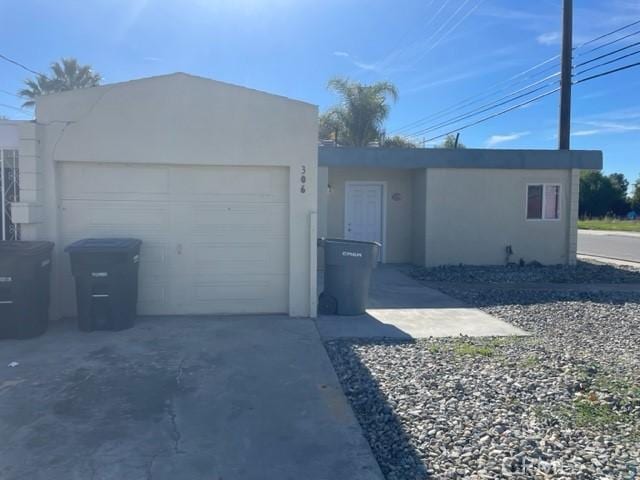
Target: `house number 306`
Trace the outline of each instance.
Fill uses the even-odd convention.
[[[300,191],[302,194],[306,193],[306,186],[305,186],[307,178],[306,177],[306,166],[302,165],[304,166],[301,166],[301,175],[300,180],[301,184]]]

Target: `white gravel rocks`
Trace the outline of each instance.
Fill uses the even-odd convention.
[[[614,266],[596,262],[584,261],[578,261],[576,266],[559,265],[543,266],[539,264],[529,264],[522,266],[515,264],[507,266],[446,266],[430,268],[417,268],[411,273],[416,279],[437,282],[484,283],[508,283],[531,282],[568,283],[640,283],[640,268],[621,266]]]
[[[533,337],[492,339],[439,339],[404,342],[331,341],[326,344],[327,350],[373,450],[388,480],[435,478],[527,478],[608,479],[637,478],[640,470],[640,295],[631,293],[582,294],[545,291],[472,291],[465,289],[449,292],[533,333]]]

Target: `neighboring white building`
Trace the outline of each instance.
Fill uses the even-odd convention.
[[[314,105],[202,78],[179,73],[49,95],[37,100],[35,122],[12,122],[13,140],[19,150],[19,201],[12,206],[13,222],[19,225],[22,240],[49,240],[56,243],[52,284],[52,318],[75,314],[75,297],[66,245],[86,237],[135,237],[143,240],[139,286],[139,313],[145,315],[167,314],[280,313],[304,317],[316,315],[317,237],[325,235],[382,241],[382,261],[429,265],[452,264],[503,264],[507,245],[513,247],[512,259],[548,263],[575,263],[576,229],[579,169],[601,169],[601,152],[319,148],[317,144],[318,112]]]

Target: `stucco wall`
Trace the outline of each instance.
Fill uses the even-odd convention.
[[[19,147],[19,137],[20,139],[19,130],[19,122],[4,120],[0,120],[0,148],[15,148]]]
[[[417,265],[425,265],[425,243],[426,221],[426,169],[415,169],[413,173],[412,181],[413,197],[412,254],[412,262]]]
[[[331,190],[328,194],[327,205],[327,237],[344,237],[345,184],[349,181],[379,181],[386,182],[385,194],[386,218],[386,241],[384,262],[389,263],[408,263],[412,261],[412,177],[412,170],[406,170],[369,168],[351,168],[329,167],[328,172],[328,182]],[[397,201],[392,198],[395,193],[401,195]]]
[[[512,260],[538,261],[544,264],[567,263],[569,254],[568,243],[570,223],[569,211],[571,194],[570,184],[571,170],[463,169],[430,169],[426,170],[427,180],[425,264],[429,266],[449,264],[503,264],[505,260],[505,246],[511,245],[514,252]],[[560,219],[555,221],[529,221],[525,220],[526,196],[526,186],[530,183],[560,183],[561,187]]]
[[[328,219],[328,203],[329,195],[328,191],[329,179],[328,167],[318,167],[318,227],[317,231],[318,237],[328,237],[328,229],[327,225]],[[318,270],[324,270],[324,248],[317,248],[317,262]]]
[[[34,155],[41,163],[37,188],[45,208],[42,224],[32,231],[34,237],[56,241],[57,263],[68,261],[62,250],[59,231],[57,181],[59,162],[110,162],[183,165],[289,166],[289,270],[290,274],[289,313],[293,316],[307,316],[313,313],[314,285],[310,275],[315,273],[315,243],[310,241],[310,216],[315,214],[317,207],[317,107],[308,104],[249,89],[183,74],[169,75],[41,97],[37,103],[38,134],[39,146]],[[304,193],[301,188],[303,174],[305,178]]]

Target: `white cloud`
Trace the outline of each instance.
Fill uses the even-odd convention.
[[[382,71],[377,63],[366,63],[355,60],[353,62],[355,66],[363,70],[373,71],[380,72]]]
[[[518,132],[504,135],[493,135],[484,143],[488,147],[492,147],[504,143],[513,141],[528,135],[532,132],[528,131]]]
[[[550,46],[552,45],[556,45],[560,44],[561,37],[559,32],[556,31],[544,33],[539,35],[536,39],[539,44]]]
[[[344,58],[351,62],[354,66],[362,70],[371,71],[381,71],[380,65],[377,63],[366,63],[359,60],[355,57],[344,51],[334,51],[333,54],[334,56]]]
[[[571,136],[581,137],[579,136],[589,136],[596,135],[602,132],[601,131],[601,130],[596,129],[592,129],[590,130],[580,130],[572,132]]]
[[[640,131],[640,124],[638,121],[640,118],[640,106],[637,106],[624,109],[608,111],[576,118],[572,123],[583,128],[572,131],[572,136],[589,136],[603,134],[615,134],[634,133]]]

